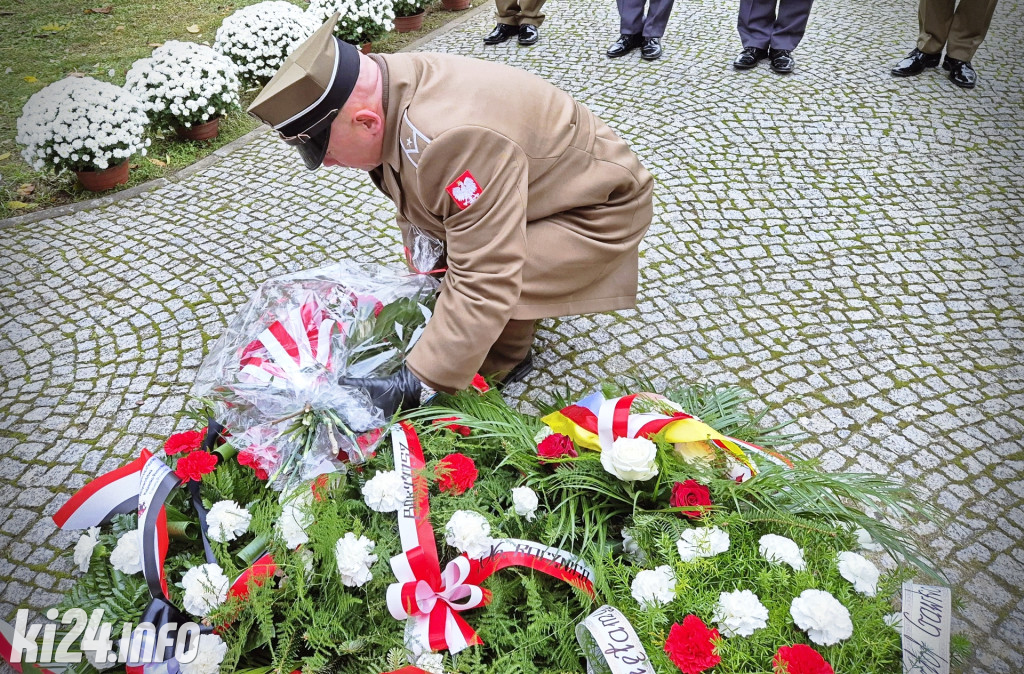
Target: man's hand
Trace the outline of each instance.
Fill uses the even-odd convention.
[[[362,389],[366,392],[376,406],[380,407],[387,418],[392,417],[399,408],[406,410],[413,409],[419,406],[422,384],[403,364],[397,372],[389,376],[378,378],[351,378],[343,376],[339,378],[338,383],[344,386],[349,386]]]

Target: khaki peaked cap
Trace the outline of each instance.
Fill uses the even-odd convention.
[[[358,50],[353,46],[336,38],[332,32],[341,14],[336,13],[288,57],[271,80],[262,90],[247,110],[249,114],[269,125],[283,137],[295,136],[307,130],[331,112],[341,108],[351,93],[358,78],[360,63]]]

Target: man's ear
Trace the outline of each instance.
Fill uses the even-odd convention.
[[[358,126],[362,126],[366,131],[372,135],[380,135],[383,131],[383,120],[381,116],[375,112],[369,109],[362,109],[353,114],[353,123]]]

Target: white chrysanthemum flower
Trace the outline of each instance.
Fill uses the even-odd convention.
[[[880,575],[878,568],[870,561],[861,555],[853,552],[846,551],[838,553],[838,570],[842,576],[853,584],[856,591],[867,596],[872,597],[876,595],[878,582]]]
[[[215,36],[214,49],[227,56],[236,64],[240,80],[247,85],[263,84],[270,80],[295,48],[309,37],[323,23],[293,4],[280,0],[269,0],[240,8],[224,19]]]
[[[207,514],[208,536],[211,540],[222,543],[232,541],[246,532],[251,522],[252,516],[248,510],[231,500],[224,500],[216,503],[211,507]]]
[[[755,593],[749,590],[739,590],[731,592],[722,592],[711,620],[718,623],[718,628],[723,636],[727,637],[738,636],[750,636],[755,630],[767,627],[768,612]]]
[[[228,650],[227,644],[217,634],[201,634],[197,645],[198,652],[194,660],[188,663],[179,663],[181,674],[219,674],[221,664]]]
[[[729,548],[730,542],[729,533],[716,526],[695,528],[684,531],[677,543],[677,548],[682,561],[688,562],[700,557],[711,557],[726,552]]]
[[[73,555],[74,561],[82,573],[88,572],[93,551],[99,542],[98,537],[100,531],[99,527],[90,527],[80,537],[75,546]]]
[[[814,643],[825,646],[832,645],[852,636],[853,626],[848,609],[828,592],[814,589],[806,589],[791,602],[790,613],[797,627],[807,632],[808,636]]]
[[[117,570],[128,575],[143,572],[143,563],[140,545],[140,532],[136,529],[122,534],[110,556],[110,563]]]
[[[606,471],[625,481],[642,481],[650,479],[659,473],[656,462],[657,444],[645,438],[622,438],[615,440],[610,448],[603,449],[600,455],[601,463]]]
[[[631,585],[631,593],[634,599],[643,607],[667,604],[673,600],[675,596],[676,580],[672,568],[666,564],[651,570],[643,570],[638,573]]]
[[[337,541],[335,547],[335,556],[338,570],[343,584],[348,587],[360,587],[368,582],[373,578],[369,567],[377,560],[377,556],[372,553],[375,547],[375,542],[364,536],[356,537],[353,532],[347,532],[345,536]]]
[[[793,540],[786,537],[773,534],[765,534],[759,540],[759,553],[770,562],[787,564],[797,571],[802,571],[806,569],[806,563],[802,550]]]
[[[416,659],[415,666],[431,674],[445,674],[443,666],[443,653],[424,652]]]
[[[881,552],[884,548],[881,544],[877,543],[870,534],[864,528],[856,527],[853,532],[856,537],[858,547],[861,549],[873,552]]]
[[[223,603],[226,599],[230,583],[219,564],[202,564],[188,570],[181,581],[184,589],[183,606],[188,613],[198,617],[204,617]]]
[[[644,550],[641,548],[628,529],[623,528],[621,532],[623,540],[623,550],[627,557],[635,564],[642,565],[647,563],[648,558]]]
[[[84,171],[97,169],[102,165],[120,164],[110,160],[130,156],[145,147],[145,129],[148,122],[142,102],[131,93],[112,84],[87,77],[69,77],[46,86],[28,99],[17,122],[16,141],[23,146],[22,155],[27,163],[40,167],[48,166],[59,172],[66,170]]]
[[[398,470],[378,472],[375,476],[366,482],[362,489],[364,500],[372,510],[383,513],[396,512],[401,508],[408,495],[408,491],[403,481],[402,476]]]
[[[539,500],[537,494],[529,487],[524,486],[512,488],[512,494],[514,511],[519,515],[525,517],[529,522],[536,518],[535,514],[539,504]]]
[[[481,559],[489,554],[494,542],[490,535],[490,524],[482,515],[471,511],[459,510],[454,513],[445,527],[447,543],[474,559]]]

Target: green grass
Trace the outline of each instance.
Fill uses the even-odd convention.
[[[174,39],[211,44],[222,19],[240,7],[252,4],[259,0],[176,0],[0,0],[0,127],[0,220],[44,208],[90,199],[98,195],[81,189],[72,173],[35,172],[20,156],[21,147],[15,141],[17,119],[28,98],[48,84],[75,73],[122,85],[127,71],[135,60],[148,56],[156,44]],[[103,194],[107,194],[171,174],[198,161],[220,147],[258,127],[257,123],[239,110],[221,120],[220,135],[210,142],[188,142],[151,131],[152,144],[147,157],[133,157],[129,183]],[[444,11],[437,0],[428,5],[423,28],[415,33],[392,33],[373,45],[374,51],[388,53],[397,51],[464,13]],[[255,97],[257,89],[242,92],[242,109]],[[87,11],[112,7],[110,14]],[[490,0],[472,0],[476,7]],[[198,33],[189,32],[188,27],[198,27]]]

